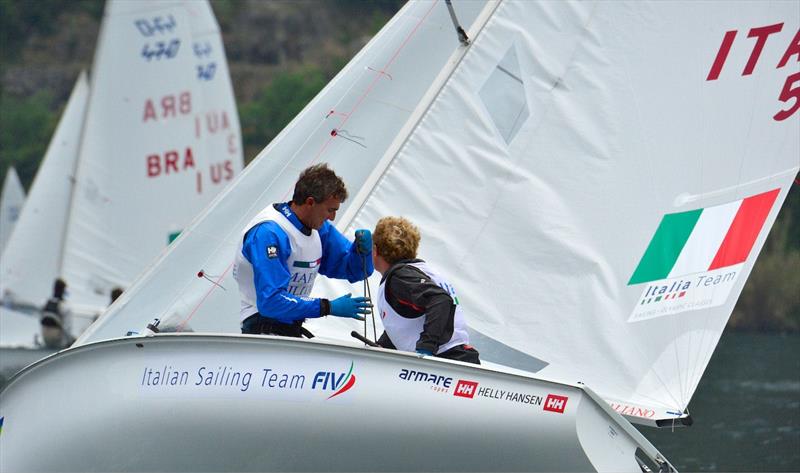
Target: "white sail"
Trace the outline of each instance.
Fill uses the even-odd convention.
[[[31,186],[30,191],[14,232],[0,260],[0,294],[3,300],[40,307],[51,294],[54,279],[60,275],[60,261],[69,203],[71,199],[80,138],[89,94],[89,85],[85,71],[80,73],[66,106]]]
[[[385,169],[378,169],[379,183],[363,196],[363,205],[346,228],[371,228],[383,214],[404,215],[420,225],[423,235],[421,256],[449,272],[474,329],[547,363],[540,375],[588,384],[623,414],[650,420],[683,415],[800,165],[800,75],[799,10],[796,2],[737,2],[734,8],[724,8],[717,2],[595,2],[503,2],[399,153]]]
[[[239,123],[219,30],[208,2],[186,1],[138,2],[110,1],[106,8],[94,62],[91,98],[84,130],[77,173],[77,187],[71,203],[64,249],[62,273],[70,288],[73,304],[100,307],[107,305],[109,291],[115,286],[126,287],[170,242],[233,176],[239,173],[243,163]]]
[[[196,330],[239,332],[239,293],[230,272],[241,229],[256,213],[269,204],[290,199],[294,183],[301,170],[316,162],[328,162],[345,181],[353,194],[360,188],[409,118],[459,45],[448,11],[442,2],[409,2],[244,171],[241,177],[210,206],[158,262],[147,271],[98,322],[91,327],[77,343],[120,336],[131,330],[140,330],[151,318],[173,319]],[[480,2],[465,2],[459,9],[459,20],[467,27],[474,24],[485,5]],[[346,200],[341,209],[346,209],[350,202]]]
[[[0,196],[0,254],[3,251],[12,233],[21,212],[25,199],[25,192],[14,167],[9,167],[7,171]]]
[[[798,12],[792,2],[738,2],[735,8],[722,8],[715,2],[680,4],[665,2],[508,2],[488,5],[480,16],[476,3],[466,2],[456,9],[474,41],[461,61],[460,51],[437,61],[435,45],[449,41],[440,58],[456,50],[444,7],[424,13],[432,4],[411,2],[254,163],[230,191],[215,202],[175,248],[139,280],[134,290],[79,343],[119,336],[154,317],[175,318],[197,329],[236,331],[236,288],[229,274],[237,233],[250,216],[268,203],[287,198],[298,172],[312,162],[327,160],[360,193],[343,207],[340,229],[371,228],[381,215],[405,215],[420,225],[424,233],[421,255],[448,273],[458,289],[474,330],[541,361],[541,374],[591,386],[623,414],[652,419],[682,417],[800,163],[797,102]],[[424,17],[426,25],[438,24],[444,39],[419,47],[438,72],[427,77],[421,65],[388,68],[370,59],[378,43]],[[665,264],[668,247],[685,247],[687,253],[676,252],[669,271],[653,278],[633,276],[653,257]],[[682,240],[669,226],[702,213]],[[355,88],[375,91],[398,88],[363,100]],[[420,29],[397,41],[412,49]]]
[[[473,42],[459,46],[443,2],[410,2],[224,193],[210,205],[167,253],[71,348],[23,370],[0,395],[0,415],[18,427],[0,436],[7,470],[86,469],[98,456],[105,470],[183,470],[234,465],[236,470],[443,470],[646,471],[640,452],[660,471],[675,470],[620,414],[654,420],[681,418],[800,163],[800,71],[800,14],[793,3],[738,2],[728,9],[715,2],[502,2],[456,4],[456,13]],[[354,195],[342,209],[340,229],[370,228],[384,215],[405,215],[423,228],[422,256],[449,276],[477,334],[541,362],[535,374],[380,349],[270,336],[176,333],[124,338],[153,318],[170,319],[181,329],[237,331],[237,294],[229,274],[238,232],[253,214],[269,203],[287,199],[299,170],[324,159],[345,177]],[[133,438],[154,446],[146,456],[110,455]],[[34,454],[34,439],[65,447],[57,462]],[[38,402],[42,393],[58,388],[70,410]],[[366,407],[375,417],[366,428],[347,429]],[[113,417],[121,427],[122,436],[99,427]],[[417,423],[431,421],[442,429],[420,434]],[[221,438],[197,434],[224,425]],[[173,455],[181,445],[190,445],[190,455]],[[404,402],[384,402],[388,391]],[[264,443],[263,423],[274,423]],[[43,428],[54,417],[59,429]],[[89,411],[97,422],[81,422]],[[410,456],[399,445],[424,454]],[[84,426],[77,441],[73,425]]]

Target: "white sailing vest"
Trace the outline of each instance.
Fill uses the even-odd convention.
[[[310,293],[317,275],[322,256],[322,247],[318,231],[312,229],[310,236],[305,235],[290,222],[287,217],[270,205],[253,218],[241,233],[233,273],[239,287],[241,301],[240,308],[240,317],[242,321],[248,317],[258,312],[253,267],[243,254],[244,237],[248,231],[260,223],[271,221],[277,223],[289,238],[291,250],[287,265],[291,275],[289,284],[285,291],[299,297],[307,297]],[[264,248],[263,251],[270,251],[270,248]],[[270,314],[261,314],[268,317]]]
[[[379,312],[386,332],[392,342],[398,350],[414,352],[416,348],[416,344],[423,330],[426,315],[411,319],[399,315],[389,304],[385,296],[385,280],[379,287],[378,299],[377,303]],[[424,272],[435,283],[448,292],[455,302],[454,326],[453,335],[451,339],[439,347],[435,354],[444,352],[456,346],[469,343],[469,338],[464,317],[453,287],[439,276],[424,262],[409,263]]]

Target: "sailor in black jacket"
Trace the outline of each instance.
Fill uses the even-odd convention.
[[[416,352],[422,355],[430,355],[479,364],[479,354],[469,343],[469,336],[466,329],[466,322],[454,288],[423,260],[415,258],[420,238],[418,229],[403,217],[385,217],[378,222],[374,234],[373,260],[375,269],[382,273],[382,278],[377,299],[377,308],[386,331],[377,342],[383,347]]]

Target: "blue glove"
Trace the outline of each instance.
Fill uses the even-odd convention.
[[[370,230],[364,229],[360,229],[355,231],[355,242],[357,246],[357,252],[360,254],[370,254],[372,247],[372,236]]]
[[[341,317],[353,318],[360,320],[365,320],[360,314],[370,314],[372,305],[369,298],[365,297],[360,297],[352,298],[350,293],[330,301],[330,315]]]
[[[427,350],[421,349],[416,349],[416,353],[421,356],[433,356],[433,353]]]

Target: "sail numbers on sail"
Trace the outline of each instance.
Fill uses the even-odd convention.
[[[145,100],[142,122],[155,121],[178,117],[180,115],[189,115],[192,111],[192,106],[191,93],[187,91],[176,94],[171,94],[165,95],[156,100],[149,98]]]
[[[149,18],[143,18],[137,19],[133,22],[143,36],[148,37],[152,36],[156,34],[167,33],[173,32],[177,25],[177,23],[173,15],[168,15],[164,16],[156,16]]]
[[[770,35],[782,32],[784,22],[771,25],[750,28],[747,38],[756,38],[756,42],[752,44],[752,51],[741,75],[746,76],[753,73]],[[779,101],[788,103],[792,98],[795,102],[788,108],[781,110],[772,117],[777,121],[784,121],[800,109],[800,72],[788,76],[778,97]],[[706,80],[711,81],[718,79],[736,38],[738,30],[731,30],[726,32]],[[792,56],[797,56],[797,61],[800,61],[800,30],[798,30],[778,61],[776,68],[782,68],[786,66]]]

